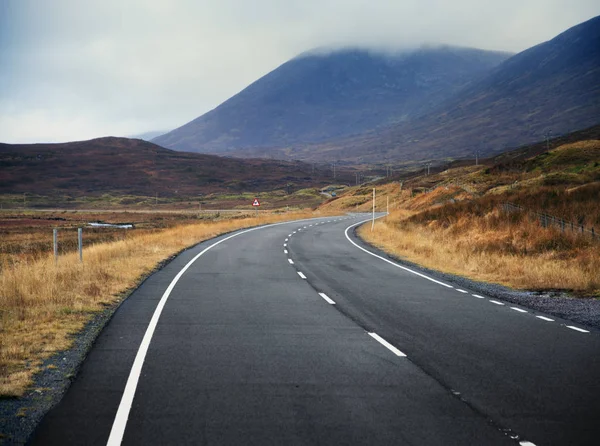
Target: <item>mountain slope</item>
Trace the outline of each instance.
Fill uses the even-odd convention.
[[[477,149],[484,155],[497,153],[506,149],[541,139],[549,128],[555,134],[560,134],[600,123],[600,16],[569,29],[553,39],[516,55],[495,68],[484,78],[468,86],[436,110],[415,120],[392,127],[388,131],[373,132],[351,139],[330,144],[324,148],[327,156],[358,160],[380,160],[384,158],[419,160],[417,159],[472,156]],[[313,148],[291,155],[300,158],[310,158],[319,153]]]
[[[268,160],[247,160],[224,158],[212,155],[205,155],[172,151],[139,139],[107,137],[86,141],[57,144],[0,144],[0,193],[12,194],[21,193],[31,193],[43,195],[54,195],[67,194],[75,196],[115,193],[152,196],[157,193],[162,196],[193,195],[229,191],[262,191],[285,187],[288,182],[304,187],[326,183],[326,171],[311,173],[312,167],[303,163]]]
[[[508,53],[449,47],[434,47],[399,53],[380,53],[357,49],[347,49],[330,52],[309,52],[294,58],[257,81],[215,109],[185,125],[153,140],[157,144],[174,149],[207,153],[224,153],[234,151],[239,155],[245,153],[242,149],[250,147],[282,147],[295,144],[319,141],[356,134],[381,126],[401,122],[424,113],[450,96],[460,88],[509,57]]]

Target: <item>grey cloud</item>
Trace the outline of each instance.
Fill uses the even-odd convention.
[[[69,0],[42,1],[26,0],[3,0],[0,9],[0,142],[58,141],[89,138],[108,134],[126,135],[178,126],[211,109],[281,63],[311,48],[354,45],[393,49],[429,43],[440,43],[500,50],[519,51],[548,39],[571,26],[598,14],[597,1],[581,0],[566,1],[512,0],[489,2],[470,0],[443,1],[439,0],[308,0],[293,2],[277,0],[166,1],[120,0],[87,1]]]

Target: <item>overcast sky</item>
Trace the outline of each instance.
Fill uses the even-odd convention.
[[[301,52],[319,46],[346,45],[404,47],[430,42],[517,52],[549,39],[570,27],[600,14],[599,0],[300,0],[0,0],[0,142],[50,142],[78,140],[108,135],[127,136],[155,130],[171,130],[210,110],[255,80]]]

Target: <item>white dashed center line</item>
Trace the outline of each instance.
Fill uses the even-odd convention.
[[[306,276],[301,272],[299,271],[297,272],[299,276],[303,279],[306,279]]]
[[[490,302],[495,304],[498,305],[505,305],[505,304],[494,300],[490,300]]]
[[[520,441],[519,444],[521,446],[537,446],[533,443],[528,441]]]
[[[287,243],[284,243],[283,246],[286,247],[287,245]]]
[[[286,237],[285,242],[288,242],[289,239],[287,238]]]
[[[566,326],[566,327],[579,332],[586,333],[590,333],[589,331],[573,326]]]
[[[284,250],[284,254],[288,254],[288,252],[285,248]]]
[[[406,357],[406,354],[405,354],[375,333],[369,332],[368,334],[376,340],[381,344],[391,351],[396,355],[400,357]]]
[[[480,299],[484,299],[485,297],[480,295],[474,294],[471,295],[473,296]]]
[[[540,319],[545,321],[552,322],[555,320],[544,316],[536,316],[536,318]]]
[[[527,313],[527,311],[520,308],[514,307],[510,307],[511,309],[516,311],[519,312],[523,313]]]
[[[293,260],[292,259],[288,259],[288,261],[290,264],[294,264]]]
[[[331,299],[324,293],[317,293],[328,303],[333,305],[336,303]]]
[[[464,290],[460,289],[456,289],[457,292],[458,290],[458,292],[467,294],[468,292]]]

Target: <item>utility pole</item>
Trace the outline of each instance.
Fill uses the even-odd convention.
[[[479,152],[477,149],[475,152],[476,162],[476,166],[478,166],[478,162]]]
[[[427,168],[427,176],[431,175],[430,174],[430,167],[432,163],[430,162],[426,164]]]
[[[545,134],[546,140],[546,148],[548,152],[549,150],[549,141],[552,133],[550,129],[548,129]]]

